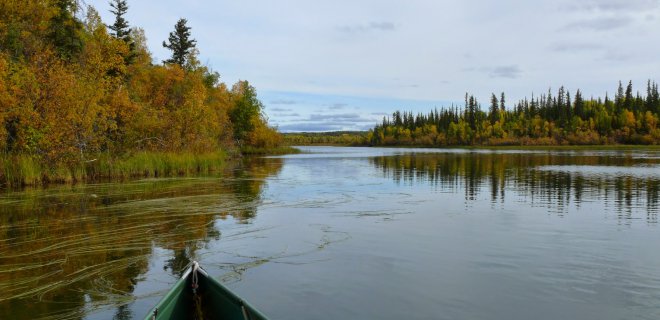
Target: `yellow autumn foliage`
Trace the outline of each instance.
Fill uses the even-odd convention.
[[[100,157],[119,157],[145,151],[204,154],[234,147],[235,143],[265,147],[276,147],[283,141],[278,132],[269,127],[265,118],[260,112],[252,115],[246,120],[253,125],[243,141],[235,141],[230,112],[239,110],[242,93],[230,91],[226,85],[217,81],[217,75],[191,57],[191,63],[183,67],[176,65],[154,65],[148,51],[144,34],[139,28],[132,31],[133,45],[111,36],[95,9],[87,7],[85,21],[78,21],[75,15],[60,15],[62,9],[55,0],[0,1],[0,153],[7,155],[26,155],[47,167],[80,166]],[[58,43],[58,22],[72,27],[70,35],[83,42],[81,48],[67,53],[67,44]],[[68,18],[72,21],[55,21]]]

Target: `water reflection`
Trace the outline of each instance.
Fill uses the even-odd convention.
[[[272,159],[249,158],[216,177],[176,178],[22,191],[0,195],[0,319],[8,315],[16,319],[139,319],[161,297],[191,258],[200,258],[209,271],[274,318],[287,319],[292,313],[308,319],[383,318],[430,319],[441,315],[457,319],[507,319],[622,318],[657,319],[660,282],[657,223],[660,172],[658,152],[513,152],[389,149],[316,148],[307,153]]]
[[[150,259],[158,249],[174,252],[163,267],[176,277],[195,255],[195,251],[209,241],[220,239],[221,233],[214,222],[218,219],[234,219],[239,223],[247,223],[255,216],[266,177],[277,174],[282,168],[282,159],[245,159],[230,167],[219,177],[139,180],[127,183],[72,186],[11,192],[0,196],[0,315],[12,315],[12,319],[79,319],[96,310],[116,306],[115,319],[129,319],[135,317],[126,305],[134,300],[133,292],[148,270]]]
[[[656,158],[637,158],[629,155],[609,156],[605,157],[594,155],[584,156],[571,154],[501,153],[460,153],[406,154],[372,157],[369,161],[385,175],[400,184],[414,185],[424,183],[435,186],[439,191],[457,194],[463,194],[466,201],[475,201],[483,194],[488,194],[492,203],[503,203],[508,196],[513,196],[532,205],[546,206],[552,211],[562,214],[566,213],[572,204],[578,207],[585,201],[598,201],[615,206],[620,218],[633,219],[635,213],[642,215],[650,223],[657,223],[660,182],[660,160]]]

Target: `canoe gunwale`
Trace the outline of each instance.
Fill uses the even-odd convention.
[[[158,319],[157,315],[163,310],[163,306],[170,304],[180,290],[185,290],[185,285],[188,279],[192,273],[193,268],[189,266],[182,275],[174,284],[157,304],[149,310],[144,319],[145,320],[154,320]],[[184,289],[178,289],[182,287]]]
[[[241,307],[243,314],[244,320],[261,319],[267,319],[267,317],[260,312],[250,304],[230,290],[217,280],[210,276],[209,276],[207,272],[200,267],[198,270],[202,270],[201,274],[205,277],[208,282],[222,290],[225,295],[230,298],[238,305]]]
[[[209,287],[214,287],[227,299],[233,304],[241,309],[242,316],[243,320],[255,320],[268,319],[266,317],[246,301],[231,291],[217,280],[212,277],[194,261],[184,272],[167,293],[154,307],[149,310],[144,319],[145,320],[153,320],[162,319],[158,316],[165,312],[170,314],[172,306],[176,298],[177,300],[181,293],[188,289],[187,283],[193,278],[193,271],[197,270],[198,281],[205,281]]]

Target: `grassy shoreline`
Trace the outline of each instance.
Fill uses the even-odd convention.
[[[162,152],[138,152],[120,157],[113,157],[105,154],[93,159],[86,160],[74,165],[53,167],[42,164],[39,159],[30,155],[14,155],[0,154],[0,189],[7,188],[17,188],[29,186],[41,186],[51,184],[57,184],[91,182],[106,179],[118,179],[183,176],[198,174],[207,174],[225,169],[227,160],[242,156],[274,155],[300,153],[298,149],[287,146],[275,148],[256,148],[248,147],[241,149],[239,154],[236,150],[220,151],[198,154],[187,152],[182,153]]]
[[[51,167],[43,165],[39,160],[29,155],[0,155],[0,188],[5,187],[13,188],[18,187],[68,183],[89,182],[102,179],[122,179],[138,177],[151,177],[184,176],[190,174],[202,174],[220,170],[225,167],[225,162],[228,156],[224,151],[203,154],[183,153],[138,152],[124,157],[115,158],[105,155],[70,166],[61,166]]]
[[[55,184],[89,182],[105,179],[116,179],[182,176],[194,174],[206,174],[224,169],[227,160],[235,156],[224,151],[203,154],[185,153],[141,152],[122,157],[114,158],[106,155],[71,166],[48,167],[43,165],[34,157],[27,155],[6,155],[0,154],[0,189]],[[434,147],[405,145],[407,146],[376,146],[386,148],[462,149],[485,150],[565,150],[569,151],[592,150],[645,150],[660,151],[660,145],[537,145],[480,146],[450,146]],[[241,155],[249,156],[291,154],[300,153],[300,150],[290,146],[286,146],[273,149],[256,148],[248,147],[241,149]]]

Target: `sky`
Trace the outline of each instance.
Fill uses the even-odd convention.
[[[131,25],[144,29],[155,63],[170,57],[169,51],[161,46],[179,18],[186,18],[200,53],[199,60],[221,74],[221,80],[230,86],[238,80],[247,80],[256,88],[270,123],[284,132],[307,131],[367,130],[396,110],[422,112],[455,104],[462,106],[467,91],[487,107],[491,93],[505,92],[508,107],[520,99],[565,86],[572,94],[579,88],[585,96],[602,96],[615,91],[619,81],[632,81],[636,89],[645,93],[646,80],[660,80],[660,0],[472,0],[456,1],[434,0],[288,0],[284,1],[250,0],[233,1],[215,0],[128,0],[129,9],[126,17]],[[114,20],[107,0],[82,0],[97,9],[106,23],[111,24]]]

